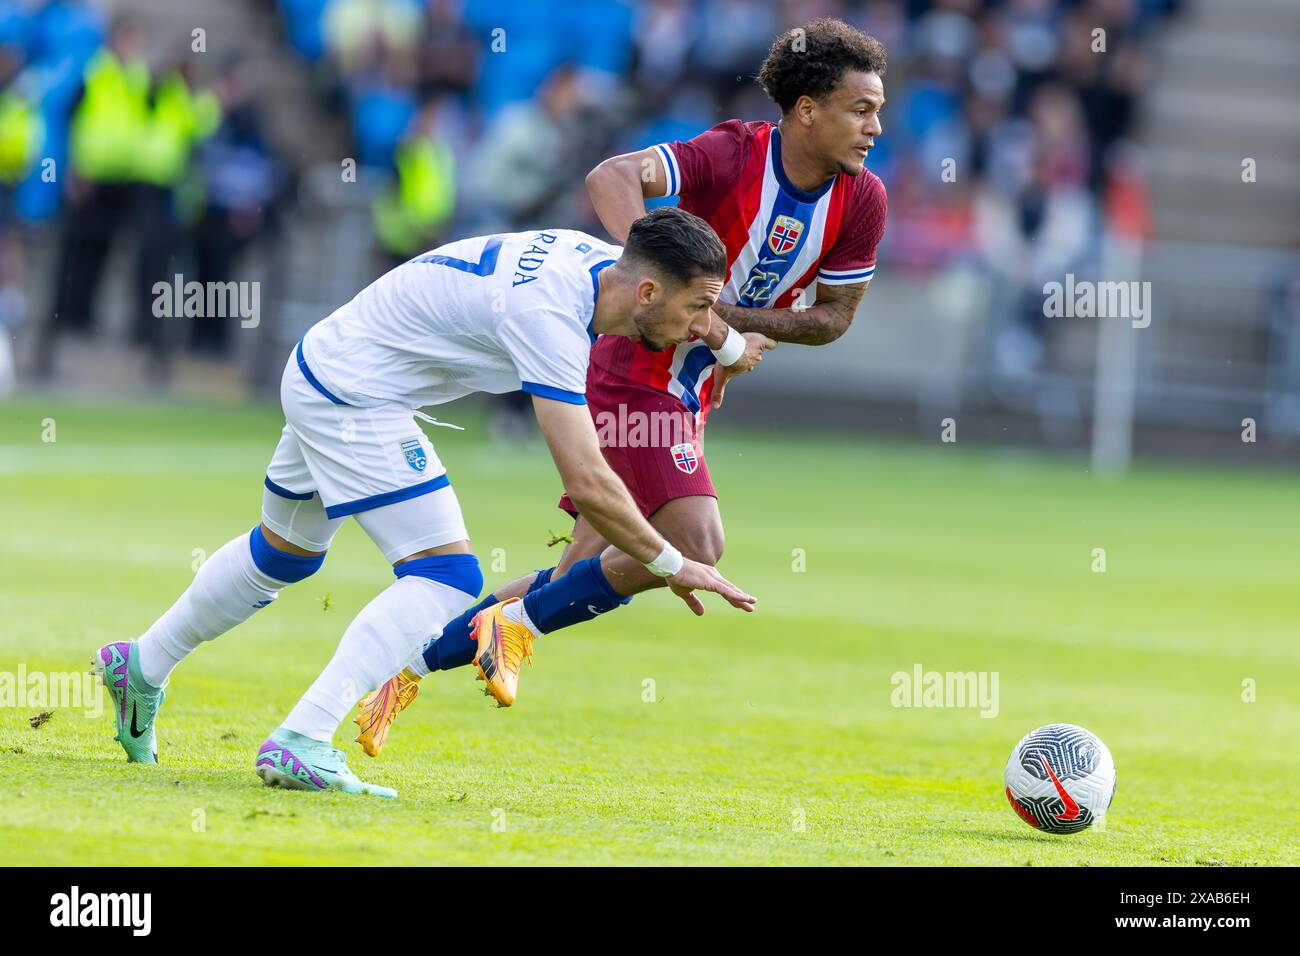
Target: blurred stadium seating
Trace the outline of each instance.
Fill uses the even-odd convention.
[[[237,397],[272,387],[288,347],[307,328],[392,264],[445,239],[545,223],[601,231],[582,189],[584,173],[606,155],[695,134],[728,117],[776,118],[752,77],[774,34],[817,15],[839,16],[879,37],[890,50],[884,134],[869,163],[890,189],[890,215],[878,276],[850,334],[826,350],[787,346],[733,394],[730,415],[795,425],[812,421],[938,431],[940,418],[961,414],[972,435],[1074,446],[1089,444],[1099,381],[1112,397],[1111,425],[1135,421],[1140,449],[1222,450],[1251,416],[1272,453],[1300,454],[1300,83],[1300,5],[1291,0],[822,0],[772,3],[765,0],[570,0],[552,5],[479,0],[113,0],[0,0],[0,323],[13,347],[17,386],[116,392],[144,387]],[[89,191],[68,145],[89,75],[122,15],[136,16],[148,82],[144,123],[166,123],[160,93],[177,76],[190,97],[183,167],[153,183],[133,169]],[[140,290],[171,275],[261,282],[261,322],[153,320]],[[1118,320],[1045,319],[1042,286],[1066,276],[1151,282],[1151,327],[1122,333]],[[220,120],[209,130],[200,122],[205,95],[220,102]],[[119,148],[139,165],[147,138]],[[97,254],[104,281],[90,282]]]

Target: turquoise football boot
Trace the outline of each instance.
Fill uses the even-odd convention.
[[[144,680],[139,668],[139,652],[136,643],[115,642],[100,647],[94,659],[93,671],[103,682],[113,702],[117,729],[116,739],[126,753],[129,762],[158,764],[158,752],[155,727],[157,713],[165,698],[164,690],[153,686]]]
[[[388,798],[397,798],[397,791],[391,788],[365,783],[357,778],[347,766],[344,753],[328,744],[320,742],[280,727],[259,748],[255,770],[267,786],[313,791],[337,790],[346,793],[366,793]]]

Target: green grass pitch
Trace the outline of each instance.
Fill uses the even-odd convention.
[[[707,448],[729,534],[723,572],[761,598],[753,617],[711,601],[701,620],[665,592],[641,596],[627,610],[540,641],[516,707],[498,711],[478,692],[470,670],[433,675],[377,760],[367,760],[345,731],[337,739],[362,777],[399,788],[400,801],[267,790],[251,770],[256,749],[330,657],[347,622],[392,575],[355,523],[344,527],[321,573],[285,591],[275,605],[197,653],[174,674],[159,724],[161,766],[128,766],[112,737],[111,719],[58,708],[40,729],[28,724],[41,707],[0,706],[0,864],[89,864],[1298,864],[1291,796],[1300,786],[1294,739],[1300,727],[1300,500],[1293,475],[1144,465],[1123,482],[1096,482],[1080,460],[843,436],[780,437],[735,429],[720,415]],[[276,408],[106,406],[26,398],[0,407],[0,673],[84,671],[98,644],[136,637],[188,584],[195,548],[210,552],[257,521],[262,475],[282,422]],[[459,494],[491,587],[557,558],[545,539],[569,525],[554,505],[559,483],[542,448],[507,454],[472,430],[432,434]],[[1027,730],[1056,720],[1082,724],[1106,741],[1118,764],[1118,793],[1105,829],[1062,838],[1036,833],[1015,816],[1002,794],[1001,772],[1010,749]],[[999,710],[892,707],[891,674],[924,670],[998,672]],[[1105,548],[1106,572],[1093,572],[1095,548]],[[43,420],[54,419],[55,442],[42,442]]]

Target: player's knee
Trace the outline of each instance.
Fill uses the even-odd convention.
[[[692,560],[713,566],[719,562],[722,556],[725,544],[725,536],[722,528],[705,526],[690,529],[681,535],[679,539],[670,539],[683,555]]]
[[[310,576],[320,569],[325,559],[325,552],[312,555],[303,555],[293,554],[276,547],[268,541],[260,524],[253,529],[249,539],[253,562],[262,573],[273,580],[287,584],[295,583]]]
[[[473,597],[478,597],[484,585],[484,578],[476,554],[455,553],[423,557],[405,561],[395,566],[394,571],[397,578],[417,576],[463,591]]]

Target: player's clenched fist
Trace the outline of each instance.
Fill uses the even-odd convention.
[[[745,350],[738,361],[727,367],[732,376],[751,371],[762,361],[764,351],[775,349],[777,345],[776,341],[761,333],[755,332],[747,332],[741,334],[745,341]]]
[[[729,582],[715,568],[686,558],[679,571],[666,579],[669,588],[688,605],[697,616],[706,613],[703,604],[693,592],[698,589],[712,592],[720,595],[734,607],[752,613],[757,599]]]
[[[763,359],[763,352],[776,348],[776,339],[769,338],[761,332],[747,332],[741,333],[745,340],[745,354],[740,356],[740,361],[730,366],[732,375],[742,375],[742,373],[753,371]]]

